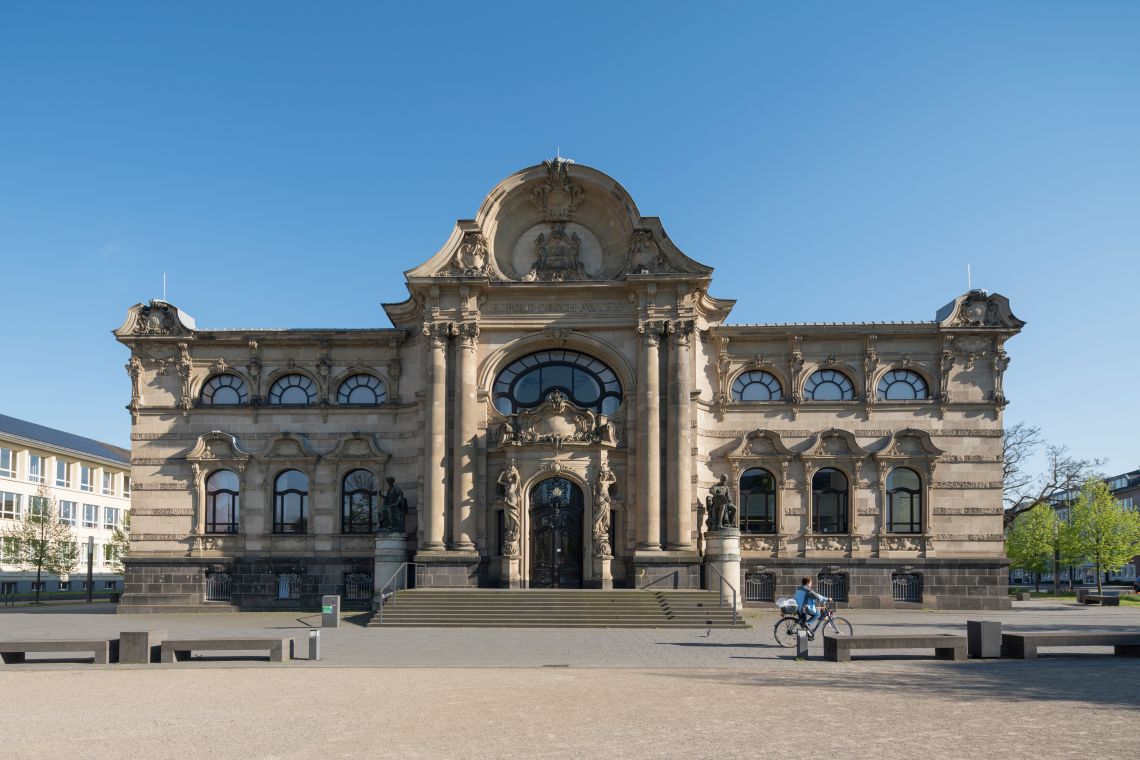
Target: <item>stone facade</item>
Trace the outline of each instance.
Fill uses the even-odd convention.
[[[975,290],[957,297],[928,322],[730,325],[726,321],[734,302],[709,295],[713,270],[680,252],[655,217],[643,217],[621,185],[594,169],[557,160],[517,172],[492,189],[473,220],[460,221],[440,251],[405,274],[410,298],[384,307],[394,328],[367,330],[198,330],[190,317],[162,300],[134,306],[115,337],[129,347],[135,510],[125,605],[151,610],[161,563],[177,563],[176,576],[225,573],[231,585],[230,603],[243,607],[305,604],[374,559],[374,536],[349,531],[349,473],[367,470],[380,500],[384,477],[393,476],[409,502],[402,534],[419,586],[637,586],[672,575],[681,587],[700,587],[704,561],[705,493],[724,475],[737,505],[758,503],[740,491],[741,477],[762,467],[774,484],[765,521],[742,524],[742,565],[777,572],[780,591],[790,591],[802,573],[849,572],[851,602],[877,606],[892,602],[891,576],[902,569],[923,575],[923,604],[949,608],[1006,605],[1001,505],[1003,374],[1009,360],[1004,344],[1023,327],[1003,297]],[[905,533],[889,515],[891,473],[902,469],[917,477]],[[215,472],[233,472],[240,506],[224,532],[218,532]],[[202,606],[205,592],[181,580],[160,591],[162,605]],[[284,471],[301,472],[305,496],[275,490]],[[286,586],[265,581],[298,574],[302,595],[280,600]],[[813,495],[822,473],[844,489]]]

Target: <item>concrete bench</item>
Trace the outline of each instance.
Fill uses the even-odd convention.
[[[287,636],[282,638],[230,638],[165,640],[161,644],[161,662],[188,661],[193,651],[252,651],[267,650],[270,662],[279,662],[292,657],[293,640]]]
[[[1087,594],[1083,597],[1082,602],[1087,605],[1092,604],[1098,604],[1102,606],[1120,606],[1120,596],[1112,595],[1103,595]]]
[[[936,658],[960,661],[967,660],[967,637],[947,634],[915,635],[860,635],[845,637],[837,637],[824,636],[824,659],[834,662],[850,662],[852,650],[917,649],[934,648]]]
[[[92,652],[94,664],[105,664],[117,660],[118,650],[118,640],[100,639],[102,640],[46,640],[0,641],[0,658],[6,664],[24,663],[28,652],[69,653],[80,652],[85,653]]]
[[[1140,632],[1126,633],[1098,632],[1046,632],[1042,633],[1016,634],[1002,633],[1002,657],[1019,659],[1037,659],[1039,647],[1048,647],[1113,646],[1115,655],[1124,656],[1140,657]]]

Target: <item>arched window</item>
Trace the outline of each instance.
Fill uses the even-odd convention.
[[[205,533],[237,533],[239,520],[239,498],[240,486],[238,477],[234,472],[227,470],[219,470],[210,474],[205,482],[206,501],[205,518]]]
[[[877,395],[880,400],[919,400],[928,398],[929,394],[926,382],[918,373],[908,370],[899,369],[889,371],[881,378],[877,385]]]
[[[737,401],[778,401],[782,399],[782,390],[779,380],[769,372],[763,371],[748,371],[737,377],[732,386],[732,400]]]
[[[278,378],[271,387],[269,394],[269,404],[274,405],[305,405],[313,403],[316,399],[316,387],[312,380],[305,375],[297,374],[290,374]]]
[[[603,414],[612,415],[620,405],[622,398],[622,389],[616,374],[600,360],[575,351],[551,350],[537,352],[520,358],[501,371],[494,382],[493,390],[495,408],[504,415],[514,414],[523,409],[540,405],[551,391],[558,390],[574,403],[585,408],[592,408]]]
[[[308,477],[302,472],[295,470],[286,470],[277,476],[274,482],[274,533],[307,533]]]
[[[374,474],[368,470],[356,469],[347,473],[342,480],[342,532],[347,533],[367,533],[372,532],[375,519],[376,487]]]
[[[341,405],[371,405],[383,403],[386,398],[386,392],[384,386],[377,377],[366,374],[355,374],[343,381],[339,387],[337,397],[337,403]]]
[[[812,479],[812,531],[819,534],[834,533],[848,533],[848,479],[842,472],[831,468],[826,468],[816,472]]]
[[[740,477],[740,501],[739,525],[741,533],[776,533],[776,495],[775,480],[771,473],[762,468],[752,468],[745,471]]]
[[[921,480],[917,473],[910,469],[900,467],[892,470],[887,477],[888,521],[887,531],[893,533],[922,533],[922,503]]]
[[[854,400],[854,388],[849,378],[841,372],[833,370],[820,370],[813,373],[806,382],[804,388],[804,394],[806,399],[817,401],[843,401]]]
[[[200,395],[200,403],[204,405],[238,405],[247,403],[248,395],[244,382],[240,377],[230,374],[220,374],[209,378],[203,386]]]

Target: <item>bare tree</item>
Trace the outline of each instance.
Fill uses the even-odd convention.
[[[1059,496],[1067,492],[1076,492],[1085,481],[1099,475],[1099,469],[1105,461],[1101,459],[1084,459],[1074,456],[1067,447],[1045,443],[1039,428],[1019,422],[1005,432],[1003,451],[1004,524],[1007,529],[1016,517],[1038,504],[1050,504]],[[1046,462],[1044,473],[1034,474],[1028,468],[1031,459],[1043,446]]]

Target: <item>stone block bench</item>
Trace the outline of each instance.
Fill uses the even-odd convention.
[[[161,642],[161,662],[167,663],[190,660],[192,652],[219,651],[268,651],[268,657],[270,662],[281,662],[292,657],[293,639],[288,637],[276,638],[239,638],[193,639],[165,640]]]
[[[1120,596],[1112,595],[1103,595],[1087,594],[1083,597],[1082,602],[1087,605],[1092,604],[1098,604],[1102,606],[1120,606]]]
[[[1115,655],[1124,656],[1140,657],[1140,632],[1126,633],[1100,632],[1045,632],[1041,633],[1016,634],[1002,633],[1002,657],[1018,659],[1037,659],[1039,647],[1066,647],[1113,646]]]
[[[846,637],[837,637],[824,636],[824,659],[834,662],[850,662],[852,650],[919,649],[934,648],[936,658],[960,661],[967,660],[967,637],[947,634],[909,635],[858,635]]]
[[[118,650],[118,640],[99,639],[101,640],[46,640],[0,641],[0,658],[6,664],[24,663],[28,652],[69,653],[92,653],[94,664],[105,664],[117,660]]]

